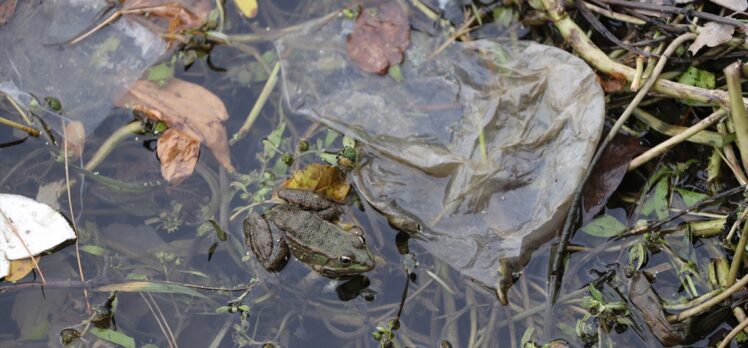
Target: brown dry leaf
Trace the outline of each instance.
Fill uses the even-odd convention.
[[[689,47],[689,51],[693,54],[695,54],[705,45],[709,47],[715,47],[728,41],[731,39],[735,29],[733,26],[713,22],[709,22],[700,28],[698,36]]]
[[[281,184],[281,187],[289,188],[311,190],[321,194],[326,198],[338,202],[344,202],[350,188],[350,186],[346,181],[346,175],[336,167],[318,163],[313,163],[298,171],[294,172],[292,176]]]
[[[8,275],[6,275],[4,279],[7,281],[14,282],[22,279],[34,269],[34,262],[29,258],[25,258],[27,259],[13,260],[10,263],[10,269]],[[36,259],[37,261],[41,258],[37,257]]]
[[[594,167],[590,180],[584,188],[582,202],[582,219],[583,223],[590,221],[596,214],[602,210],[610,197],[616,190],[626,174],[629,163],[635,156],[645,151],[647,149],[641,145],[638,138],[620,134],[614,137],[612,142],[607,146],[601,159]]]
[[[205,0],[129,0],[124,2],[121,10],[124,15],[139,21],[152,29],[158,28],[160,32],[165,32],[169,34],[175,34],[188,29],[199,29],[205,21],[211,10],[211,1]]]
[[[66,123],[64,130],[64,135],[65,141],[67,145],[67,150],[69,154],[71,154],[73,159],[77,159],[81,157],[84,148],[85,136],[85,130],[84,126],[81,122],[76,120]]]
[[[123,107],[128,107],[143,112],[151,118],[162,121],[171,128],[176,129],[206,145],[211,151],[220,164],[229,171],[234,172],[230,159],[226,130],[222,124],[228,117],[228,113],[222,101],[210,91],[199,85],[177,79],[171,79],[162,89],[156,82],[140,80],[133,84],[128,92],[117,104]]]
[[[192,137],[176,129],[170,128],[163,133],[158,139],[157,152],[161,165],[161,172],[163,177],[172,184],[178,184],[190,176],[195,168],[199,154],[199,142]]]
[[[4,25],[13,15],[17,4],[17,0],[0,0],[0,26]]]
[[[401,63],[403,59],[403,52],[409,46],[410,28],[407,15],[399,4],[393,1],[388,1],[375,8],[367,8],[362,10],[356,20],[353,31],[347,38],[347,51],[349,56],[361,70],[378,74],[385,74],[389,66]]]
[[[742,12],[748,9],[748,1],[746,0],[709,0],[712,2],[729,9],[738,12]]]
[[[627,83],[627,80],[624,78],[615,78],[611,77],[609,78],[601,76],[598,76],[598,80],[605,93],[612,93],[617,92],[624,91]]]

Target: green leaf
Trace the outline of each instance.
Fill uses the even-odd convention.
[[[124,334],[120,332],[109,329],[102,329],[93,327],[88,331],[92,334],[102,339],[116,344],[123,347],[130,348],[136,348],[135,342],[133,338]]]
[[[645,216],[650,216],[654,214],[658,219],[665,219],[668,215],[668,199],[667,199],[669,184],[669,177],[662,178],[655,184],[653,189],[651,190],[642,207],[642,214]]]
[[[342,142],[344,147],[356,148],[356,143],[354,139],[346,135],[345,137],[344,135]]]
[[[85,245],[80,247],[80,250],[87,253],[97,256],[101,256],[106,255],[108,251],[104,248],[99,246],[93,245]]]
[[[275,156],[276,150],[279,146],[281,142],[283,133],[285,129],[285,122],[280,122],[280,124],[271,132],[263,143],[264,147],[264,156],[267,158],[271,158]]]
[[[600,303],[604,303],[602,294],[598,289],[597,290],[591,282],[588,287],[591,297]]]
[[[629,263],[634,269],[638,271],[646,262],[648,256],[642,242],[638,242],[631,246],[628,253],[629,257]]]
[[[581,228],[582,231],[592,236],[606,238],[618,235],[626,229],[626,226],[615,218],[609,215],[604,215],[594,219]]]
[[[694,205],[707,198],[708,196],[705,194],[685,189],[679,188],[675,189],[680,196],[688,207],[690,207]]]
[[[692,66],[691,66],[680,76],[678,82],[684,84],[710,89],[715,89],[716,81],[715,75],[707,71],[698,69]],[[705,106],[705,103],[685,98],[678,100],[685,104],[695,106]]]
[[[153,127],[153,131],[155,134],[159,134],[162,133],[168,129],[168,126],[164,123],[160,121],[158,121]]]
[[[177,272],[187,274],[198,277],[205,278],[209,278],[208,275],[202,272],[191,270],[180,270]]]
[[[128,280],[147,280],[149,279],[148,275],[136,273],[131,273],[126,276],[127,281]]]
[[[332,166],[338,165],[337,164],[337,156],[335,153],[323,152],[319,154],[320,160],[321,160]]]
[[[403,77],[400,69],[400,65],[391,65],[388,71],[388,75],[394,79],[398,83],[403,81],[405,77]]]
[[[740,331],[735,337],[736,342],[740,344],[744,343],[748,341],[748,335],[744,334],[746,333],[742,331]]]
[[[208,220],[212,225],[216,233],[217,238],[221,241],[226,241],[228,237],[227,238],[227,233],[223,230],[218,222],[213,218],[209,218]]]
[[[147,80],[159,83],[161,85],[174,77],[174,66],[167,62],[165,62],[152,67],[148,71]]]
[[[679,83],[702,88],[709,89],[714,89],[716,85],[716,79],[714,74],[708,71],[699,69],[693,66],[691,66],[679,77],[678,81]]]
[[[147,281],[133,281],[131,282],[112,284],[107,285],[96,288],[95,291],[109,292],[113,291],[128,292],[142,292],[167,293],[182,294],[201,298],[207,300],[207,297],[192,289],[183,285],[162,283]]]
[[[532,347],[536,346],[531,342],[532,337],[534,333],[534,328],[532,327],[528,327],[523,334],[523,335],[520,342],[520,346],[524,348],[527,347]]]
[[[515,15],[511,6],[507,6],[505,7],[498,7],[493,10],[492,13],[495,23],[502,27],[507,27],[512,24],[515,20]]]
[[[335,141],[340,135],[341,134],[331,129],[328,129],[325,138],[323,142],[323,146],[324,148],[328,148],[332,146],[332,145]]]

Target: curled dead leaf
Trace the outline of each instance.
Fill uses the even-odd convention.
[[[347,51],[349,56],[361,70],[378,74],[384,74],[390,66],[401,63],[403,59],[403,53],[410,43],[410,28],[407,16],[402,7],[395,1],[388,1],[375,8],[367,8],[362,10],[356,20],[353,31],[347,38]]]
[[[178,184],[190,176],[195,168],[199,154],[199,142],[192,137],[176,129],[168,129],[158,138],[157,152],[161,165],[161,172],[163,177],[169,182],[173,184]]]
[[[85,139],[85,130],[84,126],[82,122],[76,120],[65,124],[64,133],[65,142],[67,147],[67,151],[71,154],[73,159],[77,159],[81,157],[83,151]]]
[[[704,46],[715,47],[730,40],[735,30],[734,26],[713,22],[709,22],[700,28],[698,36],[689,47],[689,51],[693,54],[695,54]]]
[[[627,80],[624,78],[616,78],[612,77],[608,78],[604,76],[598,76],[598,80],[605,93],[611,93],[624,91],[627,83]]]
[[[205,0],[130,0],[124,2],[121,10],[124,15],[132,19],[142,22],[150,22],[145,26],[170,34],[175,34],[190,29],[197,29],[201,27],[207,18],[212,8],[211,1]]]
[[[744,0],[709,0],[712,2],[729,9],[738,12],[742,12],[748,9],[748,1]]]
[[[155,82],[143,80],[137,81],[117,104],[123,107],[128,107],[142,112],[152,119],[162,121],[171,128],[176,129],[204,144],[209,148],[217,160],[223,167],[232,172],[234,168],[230,162],[227,134],[222,122],[228,119],[228,113],[222,101],[210,91],[199,85],[178,79],[172,79],[162,88]]]
[[[634,157],[647,149],[640,144],[639,139],[634,137],[618,134],[613,139],[609,146],[607,146],[601,159],[595,166],[590,180],[584,188],[582,202],[582,219],[583,223],[590,221],[596,214],[602,210],[610,197],[614,193],[625,176],[629,164]]]

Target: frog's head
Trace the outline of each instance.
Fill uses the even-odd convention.
[[[341,245],[346,246],[336,249],[338,254],[329,256],[324,262],[313,267],[319,272],[325,276],[333,278],[351,276],[361,274],[370,271],[374,268],[375,264],[373,257],[365,242],[361,233],[355,231],[351,233],[346,233],[339,236]]]

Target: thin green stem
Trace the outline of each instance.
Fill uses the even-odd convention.
[[[232,145],[242,138],[248,133],[263,107],[266,103],[269,96],[277,83],[280,69],[280,63],[277,61],[260,94],[242,126],[232,137],[230,144]]]
[[[723,348],[728,347],[731,342],[743,329],[748,328],[748,320],[745,320],[731,330],[728,334],[720,343],[718,347],[719,348]]]
[[[744,223],[741,236],[735,250],[735,252],[730,268],[727,281],[725,285],[730,286],[734,284],[737,277],[737,273],[740,267],[746,244],[748,241],[748,223]]]
[[[39,131],[32,127],[27,126],[2,117],[0,117],[0,124],[2,124],[22,131],[33,137],[37,137],[41,134],[40,133]]]
[[[607,74],[618,77],[623,77],[630,81],[634,79],[635,69],[619,63],[612,60],[592,42],[569,16],[560,0],[540,0],[546,12],[567,43],[571,45],[579,56],[596,69]],[[678,99],[691,100],[714,105],[718,104],[727,105],[728,101],[727,95],[724,91],[716,90],[709,90],[662,79],[654,83],[654,90],[665,95]]]
[[[738,149],[741,156],[744,171],[748,168],[748,116],[743,102],[740,75],[741,66],[740,62],[736,62],[725,67],[723,71],[725,75],[729,98],[729,103],[731,112],[730,115],[736,132]]]
[[[604,8],[585,2],[583,2],[586,7],[592,11],[609,18],[614,19],[626,23],[637,25],[644,25],[647,23],[643,20],[635,17],[620,13],[614,12]]]
[[[650,113],[640,108],[636,108],[634,111],[634,116],[639,120],[643,122],[648,126],[658,132],[672,137],[682,133],[690,128],[686,127],[678,126],[664,122]],[[686,140],[690,142],[721,148],[734,139],[729,135],[723,135],[717,132],[704,130],[696,133],[691,136]]]
[[[675,315],[671,315],[667,317],[668,321],[672,323],[675,322],[679,322],[687,318],[698,315],[706,311],[713,306],[718,304],[730,297],[734,293],[738,291],[742,288],[748,285],[748,275],[746,275],[737,282],[724,291],[705,302]]]
[[[118,129],[101,145],[97,151],[84,167],[85,170],[92,171],[108,156],[119,143],[134,132],[141,130],[141,122],[132,122]]]
[[[32,123],[29,116],[24,108],[19,105],[19,103],[9,95],[6,95],[6,99],[10,102],[13,107],[24,120],[28,125],[32,125]]]
[[[727,112],[723,109],[719,109],[706,118],[679,134],[670,138],[645,152],[634,159],[629,163],[628,171],[633,170],[655,157],[660,155],[674,146],[682,142],[687,140],[723,118]]]

